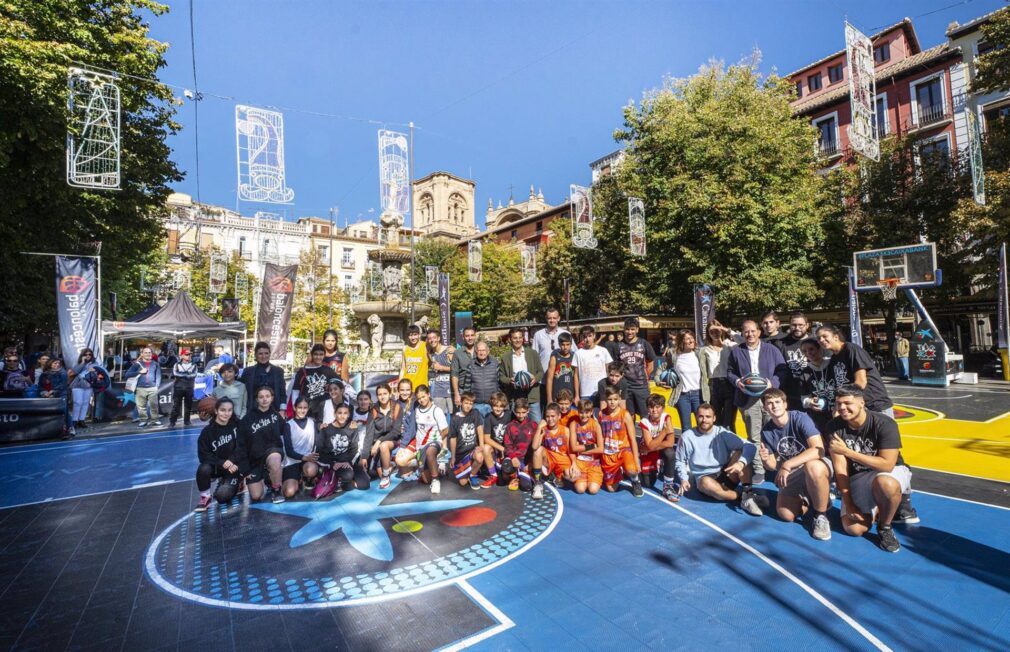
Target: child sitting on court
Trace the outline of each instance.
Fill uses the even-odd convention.
[[[460,410],[453,414],[449,425],[448,438],[450,454],[450,465],[455,477],[462,487],[469,483],[472,489],[480,489],[481,481],[477,476],[481,467],[485,463],[480,444],[483,436],[483,422],[479,413],[474,409],[475,395],[468,391],[462,393]]]
[[[239,491],[246,464],[246,456],[242,446],[239,434],[239,421],[234,415],[234,405],[231,399],[226,397],[217,399],[211,421],[202,430],[198,438],[197,447],[199,464],[196,474],[196,484],[201,496],[194,512],[206,512],[212,497],[211,486],[214,479],[218,480],[218,487],[213,493],[214,498],[221,504],[229,503]]]
[[[568,444],[568,432],[560,424],[561,410],[557,403],[552,403],[547,406],[544,419],[539,425],[532,444],[533,452],[533,471],[534,477],[533,498],[538,500],[543,498],[542,475],[546,473],[550,482],[558,487],[563,485],[562,477],[567,476],[572,465],[574,456],[570,454]]]
[[[505,432],[511,419],[511,415],[508,411],[508,398],[503,392],[496,392],[491,395],[489,402],[492,411],[484,418],[482,442],[483,452],[489,476],[482,484],[483,489],[497,485],[501,462],[504,460],[505,453],[504,444]]]
[[[633,416],[622,406],[623,402],[620,388],[616,384],[607,386],[603,394],[605,400],[599,416],[599,420],[604,440],[602,464],[604,479],[604,487],[611,492],[615,491],[618,483],[624,476],[631,481],[633,495],[638,499],[645,494],[639,479],[639,456]]]
[[[569,429],[569,447],[576,457],[570,474],[576,493],[585,493],[596,494],[602,485],[603,475],[600,457],[603,451],[603,442],[602,433],[599,423],[594,417],[594,405],[592,399],[581,399],[579,403],[578,417],[570,422]]]
[[[527,399],[521,397],[516,399],[513,404],[514,417],[506,428],[503,445],[504,451],[504,459],[502,463],[501,476],[508,484],[509,490],[529,490],[532,484],[529,475],[525,473],[526,467],[526,457],[537,429],[537,424],[529,418],[529,405]]]
[[[672,426],[672,421],[669,414],[665,412],[665,398],[658,394],[651,394],[646,400],[647,416],[639,421],[638,428],[640,460],[643,483],[646,487],[653,487],[658,477],[660,461],[662,458],[663,476],[663,496],[675,503],[679,498],[679,494],[675,487],[675,455],[677,438]]]
[[[428,386],[423,384],[416,388],[414,406],[407,416],[404,432],[400,447],[395,458],[395,463],[401,470],[401,474],[409,473],[411,468],[416,467],[419,472],[418,481],[430,485],[431,494],[440,494],[439,470],[437,460],[442,447],[442,443],[448,432],[448,424],[444,413],[432,400]]]

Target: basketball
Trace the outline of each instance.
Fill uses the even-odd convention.
[[[217,399],[212,396],[207,396],[198,402],[197,407],[198,415],[201,420],[209,420],[213,418],[215,406]]]
[[[770,383],[758,373],[751,373],[741,378],[741,383],[743,387],[742,391],[748,395],[754,397],[759,397],[771,387]]]
[[[524,391],[530,389],[533,384],[533,377],[526,371],[517,371],[514,376],[514,382],[517,388]]]
[[[660,374],[659,379],[660,383],[672,387],[679,385],[679,376],[673,368],[665,368]]]

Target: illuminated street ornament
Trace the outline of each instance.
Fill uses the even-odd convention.
[[[971,165],[974,201],[980,205],[985,205],[985,183],[982,153],[982,137],[979,122],[970,106],[965,112],[968,126],[969,153]]]
[[[407,212],[409,197],[409,173],[408,138],[406,134],[385,130],[378,130],[378,139],[379,167],[380,175],[380,204],[383,212],[403,215]]]
[[[478,240],[471,240],[468,244],[468,277],[471,282],[479,283],[482,282],[482,242]]]
[[[285,176],[283,115],[279,112],[241,105],[236,105],[236,131],[239,199],[244,201],[281,204],[290,203],[294,200],[294,191],[286,186]]]
[[[628,202],[630,239],[630,248],[633,255],[645,257],[646,253],[646,234],[644,208],[644,203],[641,199],[629,197]]]
[[[524,285],[538,284],[536,260],[536,247],[524,244],[520,246],[521,259],[522,279]]]
[[[215,251],[211,253],[208,287],[209,294],[221,294],[225,293],[228,273],[228,257],[226,253]]]
[[[576,247],[592,249],[597,247],[598,242],[593,233],[593,225],[594,219],[592,211],[592,202],[589,188],[576,185],[570,185],[573,227],[573,243]]]
[[[424,290],[425,294],[423,296],[431,298],[435,298],[438,297],[438,278],[439,270],[437,266],[425,266],[425,279],[426,281]]]
[[[120,189],[120,91],[112,76],[78,68],[70,68],[68,72],[68,109],[69,121],[66,147],[67,181],[70,186],[99,189]]]
[[[369,280],[370,285],[368,294],[372,298],[379,298],[384,296],[383,273],[382,264],[378,261],[369,261],[370,265]]]
[[[240,305],[244,306],[248,305],[249,285],[249,280],[247,276],[241,272],[236,272],[234,281],[235,295],[238,300]]]
[[[190,290],[191,277],[190,270],[186,268],[181,268],[174,271],[172,286],[175,291],[183,290]]]
[[[872,41],[847,22],[845,28],[846,50],[849,75],[848,83],[852,118],[847,130],[849,141],[853,150],[874,161],[880,161],[880,145],[875,126],[875,77]]]

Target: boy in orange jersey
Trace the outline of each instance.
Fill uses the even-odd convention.
[[[560,409],[560,415],[559,422],[562,428],[567,432],[570,424],[573,420],[578,419],[578,411],[572,404],[574,395],[569,389],[562,389],[557,394],[556,401]]]
[[[540,423],[532,444],[534,484],[532,498],[538,500],[543,498],[542,475],[546,473],[550,482],[558,487],[562,486],[562,476],[568,474],[574,460],[568,449],[568,432],[560,424],[561,409],[557,403],[550,403],[545,410],[544,420]]]
[[[581,399],[579,403],[578,417],[570,422],[569,429],[569,450],[575,454],[575,465],[571,467],[569,479],[573,481],[576,493],[585,493],[596,494],[602,485],[603,475],[600,458],[603,448],[603,438],[599,422],[594,417],[594,403],[592,399]]]
[[[680,497],[675,484],[675,459],[677,438],[672,425],[670,415],[665,412],[665,398],[658,394],[652,394],[646,400],[647,416],[638,423],[639,450],[641,455],[641,472],[644,486],[652,487],[658,478],[660,458],[663,460],[663,496],[672,502],[678,502]]]
[[[632,485],[632,493],[637,499],[645,495],[639,477],[640,468],[637,440],[633,418],[629,412],[621,406],[623,401],[620,389],[613,385],[605,387],[604,393],[605,403],[600,412],[599,419],[604,441],[603,457],[601,463],[604,476],[604,487],[612,493],[623,476],[628,477]]]

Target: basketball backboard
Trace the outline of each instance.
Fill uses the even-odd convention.
[[[937,267],[936,249],[934,243],[921,243],[911,245],[863,251],[854,253],[854,266],[857,291],[867,291],[878,290],[887,280],[896,280],[898,288],[930,287],[940,286],[942,279],[941,272]]]

